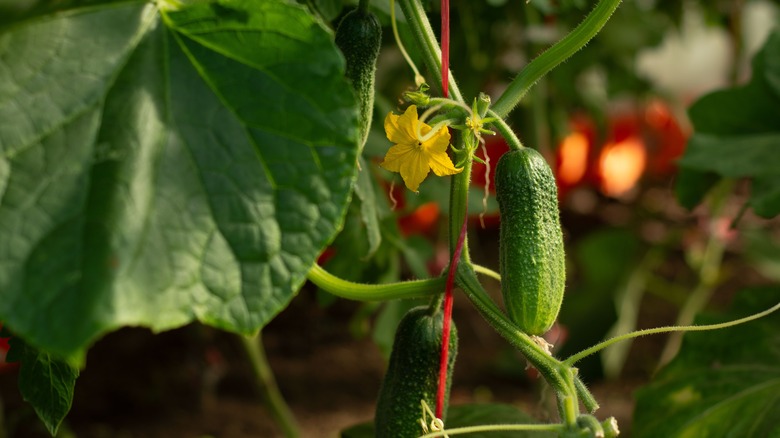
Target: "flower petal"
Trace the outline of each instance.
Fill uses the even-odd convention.
[[[410,105],[402,115],[396,115],[391,112],[387,116],[385,120],[385,129],[387,137],[391,142],[398,144],[411,144],[417,142],[416,132],[416,126],[418,122],[417,109],[415,105]]]
[[[431,138],[424,142],[422,146],[427,153],[431,154],[438,153],[442,153],[446,152],[450,142],[450,135],[449,131],[446,127],[442,127],[439,131],[434,134]]]
[[[391,112],[387,114],[384,123],[387,138],[392,142],[397,143],[407,143],[408,141],[404,134],[399,125],[398,120],[401,117]]]
[[[451,175],[459,173],[464,169],[460,168],[455,168],[454,165],[449,157],[445,152],[428,154],[428,164],[437,176]]]
[[[409,154],[412,154],[419,151],[419,149],[407,144],[396,144],[389,149],[384,160],[380,165],[382,167],[393,172],[400,172],[401,163],[414,158]]]
[[[406,110],[400,117],[399,122],[400,127],[402,128],[410,141],[416,143],[417,141],[417,126],[419,122],[417,108],[415,105],[410,105]]]
[[[400,166],[400,173],[407,187],[412,191],[417,192],[420,184],[426,177],[430,171],[429,165],[425,155],[420,149],[417,153],[407,154]]]

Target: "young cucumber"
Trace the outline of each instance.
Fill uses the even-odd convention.
[[[345,56],[346,64],[346,76],[350,81],[358,99],[359,109],[359,146],[361,150],[367,138],[371,123],[374,99],[374,80],[377,60],[381,43],[382,29],[375,15],[367,10],[362,10],[358,8],[347,13],[341,21],[336,31],[335,42]]]
[[[388,368],[380,392],[376,408],[375,425],[376,438],[413,438],[423,434],[419,420],[422,416],[421,399],[425,401],[434,410],[438,384],[442,339],[443,311],[431,317],[429,307],[424,306],[411,309],[402,319],[397,329]],[[449,397],[451,377],[457,352],[457,332],[453,322],[451,327],[445,398],[444,417],[447,410],[446,401]]]
[[[496,168],[496,191],[500,215],[500,261],[501,289],[506,310],[511,320],[527,333],[533,335],[541,335],[548,331],[556,319],[562,302],[565,284],[565,259],[562,233],[560,225],[556,183],[550,168],[542,156],[532,148],[509,151],[501,157]]]

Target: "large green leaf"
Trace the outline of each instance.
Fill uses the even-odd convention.
[[[161,11],[148,2],[109,3],[35,18],[0,33],[0,195],[0,318],[28,343],[79,366],[87,345],[103,333],[124,325],[144,325],[160,331],[196,320],[239,333],[255,332],[289,303],[316,257],[340,227],[355,175],[357,119],[354,100],[343,75],[343,62],[330,32],[301,6],[282,0],[226,0]]]
[[[780,414],[780,320],[780,313],[776,312],[762,319],[716,332],[686,333],[680,353],[649,385],[638,392],[633,429],[636,437],[780,437],[780,424],[776,421]],[[761,311],[780,302],[780,288],[775,287],[743,291],[730,314],[715,318],[700,318],[697,323],[709,323],[730,320]]]
[[[690,141],[684,157],[677,163],[683,167],[692,169],[712,171],[727,177],[764,176],[780,175],[780,165],[777,160],[780,149],[780,128],[776,133],[764,134],[729,136],[720,136],[703,133],[694,135]]]
[[[715,92],[701,98],[690,108],[690,116],[696,129],[679,164],[681,171],[676,186],[678,199],[685,207],[692,208],[700,202],[717,180],[722,177],[746,177],[752,179],[753,185],[750,203],[756,213],[769,218],[780,213],[780,162],[777,158],[780,147],[780,127],[777,117],[780,111],[780,29],[770,35],[763,49],[755,58],[753,64],[753,76],[750,82],[744,86]]]

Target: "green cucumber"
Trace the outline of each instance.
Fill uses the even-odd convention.
[[[563,299],[565,284],[565,259],[563,239],[560,223],[556,182],[551,170],[544,158],[536,150],[526,148],[505,153],[496,166],[496,192],[500,216],[500,240],[499,244],[500,260],[501,290],[508,317],[529,335],[541,335],[548,331],[556,319]]]
[[[358,8],[347,13],[340,22],[336,31],[335,42],[344,55],[346,62],[346,78],[350,81],[358,99],[359,111],[359,151],[362,151],[370,129],[372,118],[374,98],[374,82],[376,67],[376,63],[381,45],[382,29],[375,15],[369,11]]]
[[[376,408],[375,425],[376,438],[413,438],[424,434],[419,421],[422,417],[421,399],[425,401],[435,411],[435,403],[438,386],[442,340],[443,312],[439,311],[432,316],[428,307],[423,306],[410,309],[398,325],[388,368],[380,392]],[[446,416],[452,373],[457,352],[457,331],[453,322],[451,326],[447,372],[447,378],[443,416]]]

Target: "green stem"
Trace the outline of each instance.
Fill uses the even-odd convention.
[[[577,423],[577,419],[578,413],[575,399],[569,395],[564,396],[559,396],[558,400],[559,402],[559,412],[564,424],[566,425],[567,429],[572,430],[576,428]]]
[[[489,268],[476,264],[472,264],[472,267],[476,273],[484,275],[494,279],[495,280],[501,282],[501,277],[499,273]]]
[[[263,396],[266,405],[270,411],[276,422],[282,429],[285,437],[290,438],[295,438],[301,435],[293,415],[280,392],[270,367],[262,344],[261,334],[259,331],[258,334],[252,337],[248,337],[240,336],[242,343],[247,354],[260,391]]]
[[[571,391],[562,374],[567,372],[568,368],[562,367],[559,361],[546,352],[525,333],[509,320],[492,300],[479,282],[472,267],[466,263],[460,263],[456,278],[458,285],[473,303],[479,312],[497,332],[519,350],[534,367],[539,371],[558,393],[565,395],[570,395]]]
[[[445,286],[446,278],[444,277],[385,284],[364,284],[348,281],[332,275],[315,263],[308,273],[307,278],[313,283],[322,289],[338,297],[361,301],[384,301],[388,300],[431,297],[442,292]]]
[[[413,33],[415,39],[423,55],[423,61],[428,69],[432,78],[433,82],[441,92],[442,87],[441,74],[441,53],[438,42],[433,32],[429,21],[419,0],[397,0]],[[464,102],[463,98],[451,72],[448,72],[449,76],[448,87],[450,96],[455,100],[460,102]]]
[[[428,305],[428,315],[432,317],[438,314],[438,312],[442,310],[442,306],[444,302],[445,293],[440,293],[435,295],[434,295]]]
[[[619,5],[622,0],[601,0],[579,25],[563,38],[528,64],[510,84],[493,106],[493,110],[502,118],[506,117],[511,110],[516,106],[532,86],[542,77],[559,64],[570,57],[586,45],[603,27]]]
[[[510,321],[492,300],[479,282],[471,265],[464,263],[459,265],[456,277],[457,283],[487,322],[503,337],[511,344],[517,348],[555,390],[558,395],[559,401],[562,397],[571,396],[575,401],[579,397],[589,412],[595,412],[599,407],[598,403],[579,377],[572,375],[573,371],[570,364],[560,362],[545,351],[526,334]],[[574,376],[569,378],[564,376]]]
[[[368,11],[368,7],[370,2],[369,0],[359,0],[358,6],[357,7],[360,11],[364,12]]]
[[[590,415],[581,415],[576,420],[576,428],[578,432],[584,431],[588,432],[586,436],[597,437],[605,437],[605,433],[601,423],[594,417]]]
[[[557,394],[558,404],[560,417],[565,425],[571,430],[576,428],[577,419],[579,416],[579,411],[578,390],[575,383],[576,379],[576,369],[570,367],[566,367],[561,370],[562,378],[566,385],[566,392]]]
[[[428,438],[443,437],[453,435],[472,434],[482,432],[522,431],[540,431],[556,432],[561,433],[566,429],[560,424],[497,424],[495,425],[467,426],[468,427],[453,428],[426,434],[418,438]]]
[[[449,238],[450,258],[452,258],[460,236],[460,232],[467,214],[468,198],[472,166],[473,160],[469,157],[463,165],[463,170],[459,173],[453,176],[451,181],[449,215]],[[470,263],[470,257],[468,249],[468,239],[466,238],[463,243],[462,256],[462,261],[466,263]],[[460,148],[465,149],[461,134],[460,139]]]
[[[577,362],[582,359],[614,344],[622,341],[648,335],[673,332],[707,331],[712,330],[722,329],[749,322],[766,316],[780,309],[780,302],[774,306],[761,312],[739,319],[716,324],[687,326],[668,326],[641,330],[611,338],[571,356],[561,363],[567,366],[572,366]]]
[[[588,412],[592,414],[600,407],[598,403],[595,398],[582,381],[578,376],[574,382],[577,394]]]
[[[519,139],[503,118],[493,110],[488,110],[488,116],[496,118],[496,121],[491,123],[496,127],[498,131],[504,138],[511,149],[516,150],[520,150],[524,148],[524,147]]]

